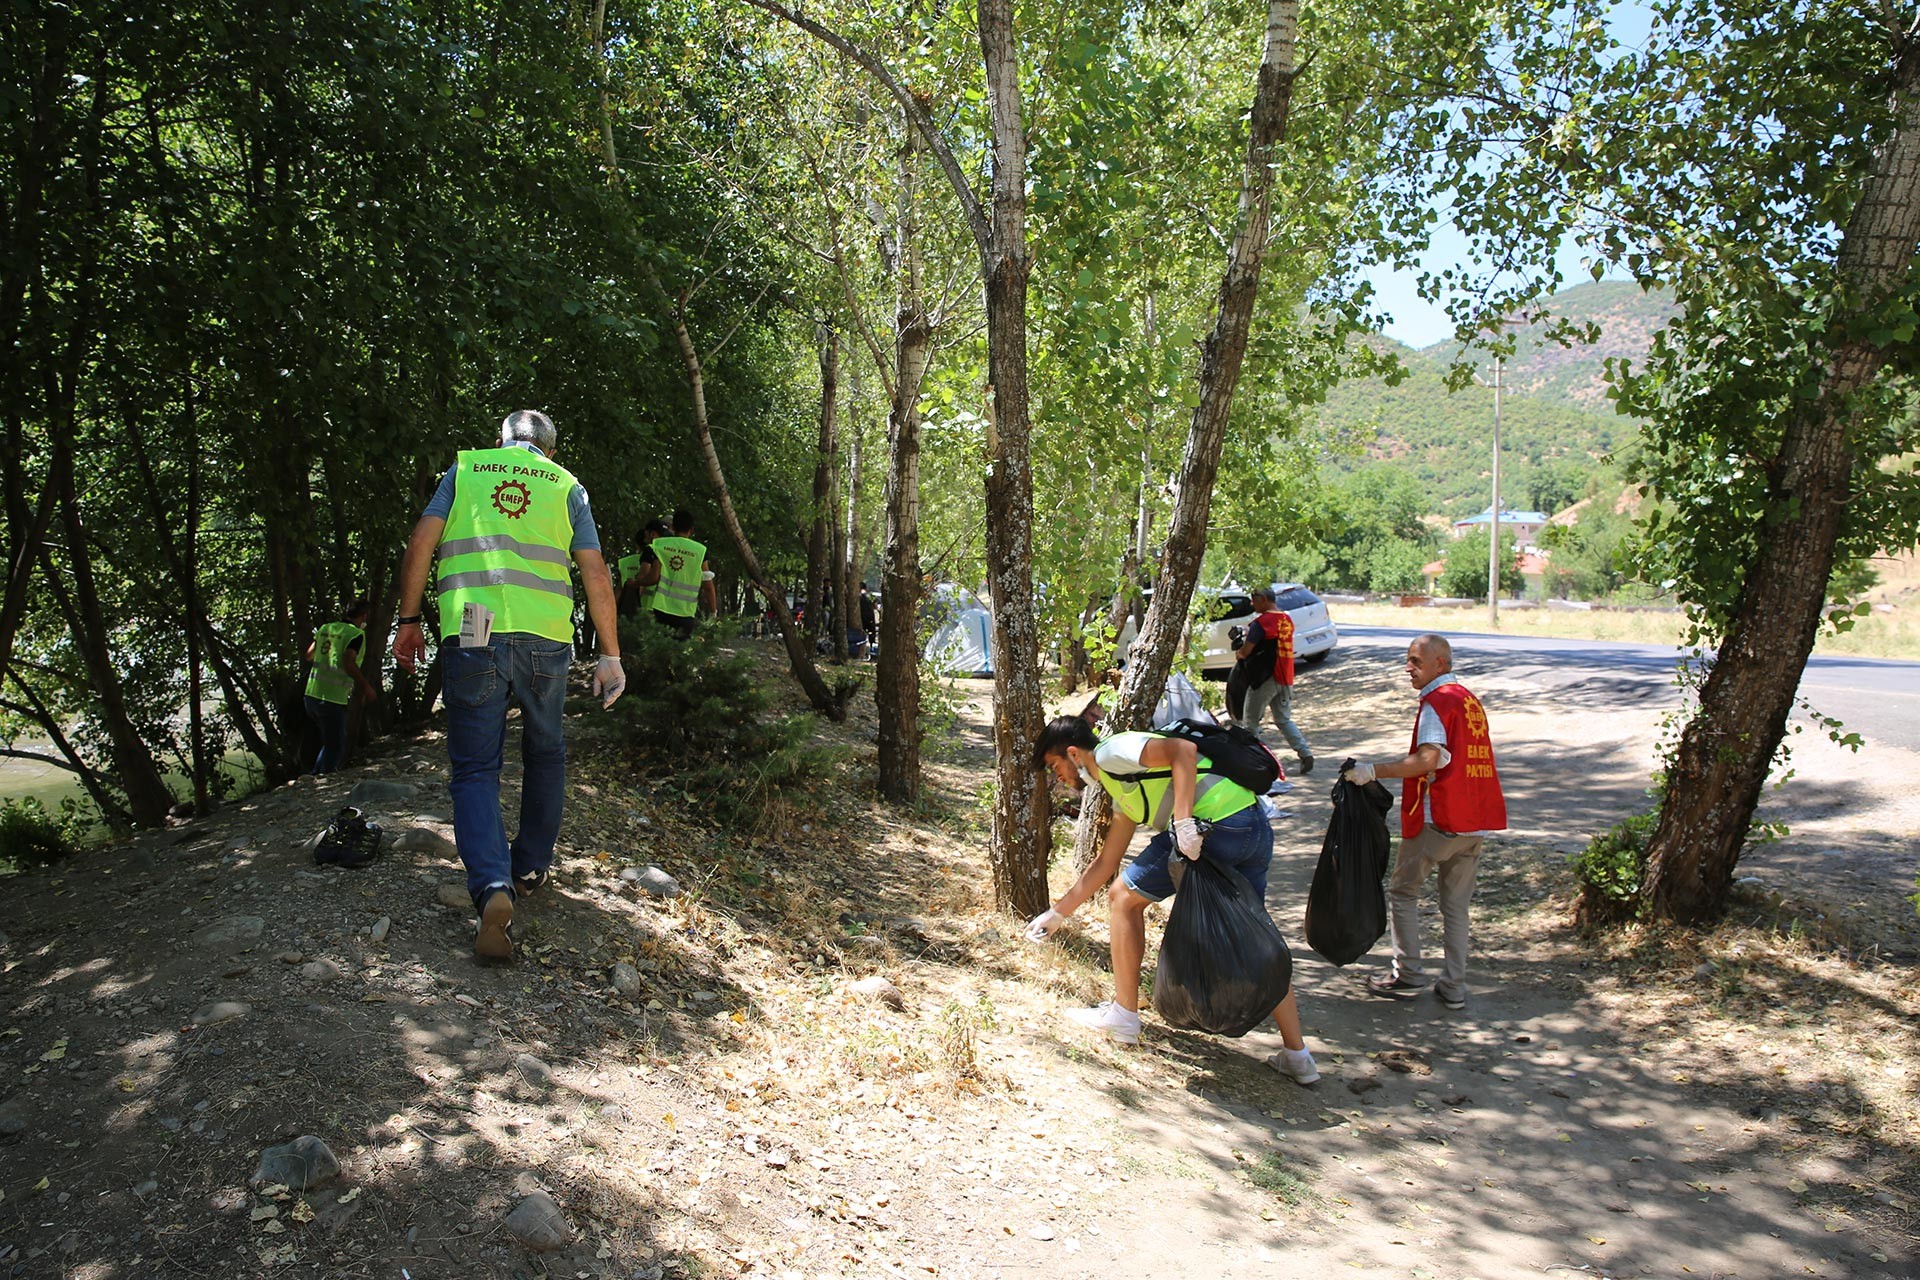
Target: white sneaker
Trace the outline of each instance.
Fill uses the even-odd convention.
[[[1304,1047],[1298,1051],[1285,1049],[1267,1058],[1268,1065],[1284,1076],[1303,1086],[1312,1084],[1319,1080],[1320,1076],[1310,1051]]]
[[[1141,1019],[1137,1012],[1126,1010],[1110,1000],[1090,1009],[1069,1009],[1065,1016],[1080,1026],[1103,1032],[1110,1038],[1124,1045],[1136,1045],[1141,1031]]]

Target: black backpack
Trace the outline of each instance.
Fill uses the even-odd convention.
[[[1155,728],[1152,732],[1159,736],[1182,739],[1193,743],[1200,754],[1209,762],[1206,771],[1222,776],[1257,795],[1264,795],[1282,775],[1281,763],[1255,733],[1240,725],[1225,726],[1193,718],[1183,718]]]

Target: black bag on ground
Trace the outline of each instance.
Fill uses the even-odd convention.
[[[315,864],[357,868],[375,861],[381,850],[384,834],[379,824],[367,822],[357,808],[348,807],[341,809],[323,833],[314,851]]]
[[[1336,966],[1345,966],[1366,955],[1387,929],[1387,909],[1383,885],[1390,858],[1391,840],[1385,817],[1393,802],[1390,794],[1378,781],[1359,786],[1341,777],[1332,788],[1333,812],[1311,886],[1306,910],[1305,935],[1311,949]],[[1350,758],[1342,767],[1342,772],[1354,763]]]
[[[1209,771],[1223,776],[1258,795],[1264,795],[1283,774],[1279,761],[1255,733],[1239,725],[1221,725],[1191,718],[1183,718],[1155,728],[1154,734],[1191,741],[1210,764]]]
[[[1246,877],[1204,856],[1190,863],[1176,853],[1172,857],[1177,889],[1161,945],[1152,1001],[1161,1018],[1172,1026],[1237,1038],[1256,1028],[1290,990],[1292,962],[1288,947]]]

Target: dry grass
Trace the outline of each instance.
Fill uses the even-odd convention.
[[[1908,553],[1874,561],[1881,579],[1866,597],[1876,608],[1844,633],[1824,629],[1815,646],[1818,654],[1920,661],[1920,557]],[[1570,610],[1501,607],[1497,631],[1508,635],[1669,645],[1681,644],[1685,631],[1685,617],[1678,612],[1613,609]],[[1432,629],[1453,633],[1490,631],[1485,604],[1407,607],[1384,603],[1330,605],[1337,624]]]

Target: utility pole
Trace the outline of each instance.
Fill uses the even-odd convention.
[[[1497,356],[1494,361],[1493,392],[1492,493],[1490,532],[1489,575],[1489,624],[1493,629],[1498,630],[1498,597],[1500,578],[1500,541],[1501,511],[1500,480],[1501,452],[1500,439],[1502,374],[1503,360]]]

